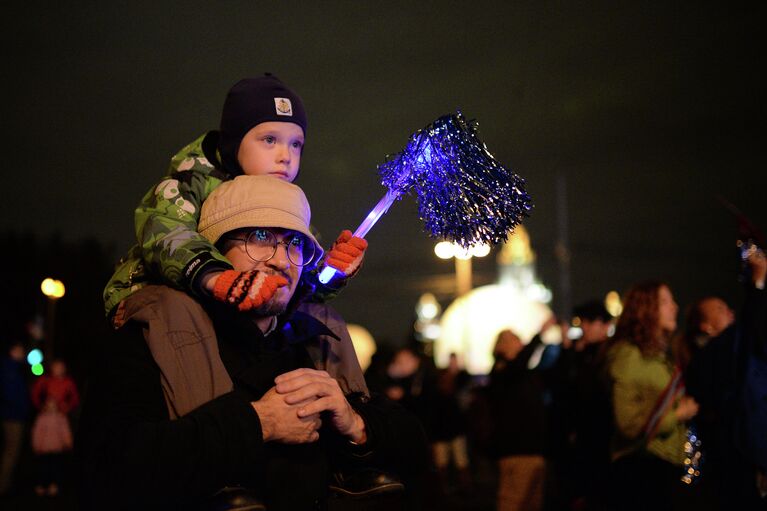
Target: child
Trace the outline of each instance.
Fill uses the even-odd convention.
[[[56,406],[57,410],[65,414],[72,412],[79,404],[80,399],[75,382],[67,373],[67,367],[65,361],[58,359],[52,361],[50,368],[50,375],[45,375],[41,376],[37,379],[32,387],[31,392],[32,403],[38,410],[42,410],[46,402],[52,400]]]
[[[218,185],[239,175],[270,175],[292,182],[298,174],[305,138],[307,119],[301,98],[273,75],[267,74],[262,77],[242,80],[233,86],[228,93],[223,107],[220,131],[210,131],[185,147],[172,158],[168,176],[147,192],[135,213],[135,225],[138,242],[121,261],[104,291],[106,314],[113,317],[114,325],[119,328],[121,321],[118,307],[126,297],[150,282],[159,280],[197,296],[211,295],[222,301],[230,302],[241,310],[250,310],[269,300],[281,283],[274,275],[262,278],[249,272],[241,275],[233,270],[231,264],[196,230],[201,204]],[[339,270],[342,276],[330,286],[322,287],[316,280],[316,272],[309,274],[320,298],[326,298],[340,288],[346,279],[356,273],[362,261],[368,242],[343,231],[328,254],[325,262]],[[242,297],[236,301],[231,300],[234,294]],[[235,293],[236,288],[248,293]]]
[[[72,450],[73,442],[71,430],[66,416],[57,409],[54,400],[48,400],[37,416],[31,430],[32,450],[36,457],[37,469],[37,479],[34,489],[37,496],[56,496],[59,492],[64,470],[63,463],[63,457],[67,452]]]
[[[35,455],[38,473],[34,492],[39,496],[47,495],[54,496],[58,494],[64,475],[66,453],[72,450],[73,442],[68,416],[79,404],[79,396],[74,380],[68,376],[66,364],[61,360],[54,360],[51,365],[51,375],[41,376],[33,385],[31,393],[33,403],[39,411],[31,430],[31,439],[32,449]]]

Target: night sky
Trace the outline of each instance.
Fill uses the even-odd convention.
[[[456,109],[479,121],[480,135],[496,157],[525,178],[536,208],[526,221],[538,259],[538,273],[557,298],[558,276],[554,251],[559,203],[555,194],[557,175],[566,181],[568,230],[574,303],[652,276],[668,280],[682,306],[705,292],[736,298],[735,218],[715,200],[717,193],[736,205],[758,225],[766,229],[764,134],[764,57],[758,52],[764,12],[720,3],[581,2],[267,2],[222,0],[217,2],[23,2],[3,24],[5,177],[10,184],[0,218],[0,231],[31,232],[42,238],[58,234],[68,241],[92,237],[112,246],[115,259],[133,243],[132,212],[143,193],[162,177],[172,154],[202,133],[217,126],[225,93],[238,79],[272,71],[303,96],[310,120],[299,180],[313,207],[313,221],[328,245],[341,228],[354,228],[385,191],[377,181],[376,165],[403,148],[411,132]],[[452,262],[438,261],[418,219],[413,198],[397,203],[368,236],[371,246],[362,272],[334,303],[350,321],[367,326],[378,340],[404,343],[417,296],[435,290],[445,305],[452,291]],[[494,279],[493,259],[476,263],[476,283]]]

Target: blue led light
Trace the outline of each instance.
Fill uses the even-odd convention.
[[[41,364],[43,360],[43,355],[40,349],[33,349],[28,353],[27,357],[27,361],[30,366]]]
[[[330,266],[326,266],[321,272],[319,276],[319,281],[323,284],[327,284],[332,278],[336,274],[336,269]]]

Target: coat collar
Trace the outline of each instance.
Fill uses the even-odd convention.
[[[292,344],[303,343],[318,336],[328,336],[339,342],[340,338],[323,323],[312,316],[300,311],[296,311],[289,319],[282,324],[281,330],[287,342]]]
[[[277,341],[280,336],[288,343],[293,344],[305,343],[320,336],[326,336],[336,341],[340,341],[339,337],[321,321],[303,311],[296,311],[288,316],[280,317],[276,328],[264,335],[252,319],[246,314],[233,310],[222,304],[214,303],[210,310],[214,317],[217,328],[222,328],[231,332],[248,332],[252,338],[267,341]]]

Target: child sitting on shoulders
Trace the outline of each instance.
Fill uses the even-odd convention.
[[[239,175],[268,175],[291,182],[297,177],[306,136],[307,118],[302,99],[273,75],[267,74],[262,77],[241,80],[229,90],[223,107],[220,131],[210,131],[185,147],[172,158],[168,174],[162,181],[147,192],[135,212],[135,226],[138,242],[120,262],[104,291],[105,308],[115,327],[121,326],[121,303],[130,295],[147,284],[161,282],[198,296],[212,296],[244,311],[256,308],[268,301],[283,283],[277,275],[258,275],[258,271],[236,272],[229,261],[207,240],[196,231],[202,202],[218,185]],[[317,271],[305,273],[315,290],[314,300],[331,298],[360,267],[368,243],[345,230],[340,234],[323,262],[338,269],[337,278],[326,285],[318,284]]]

